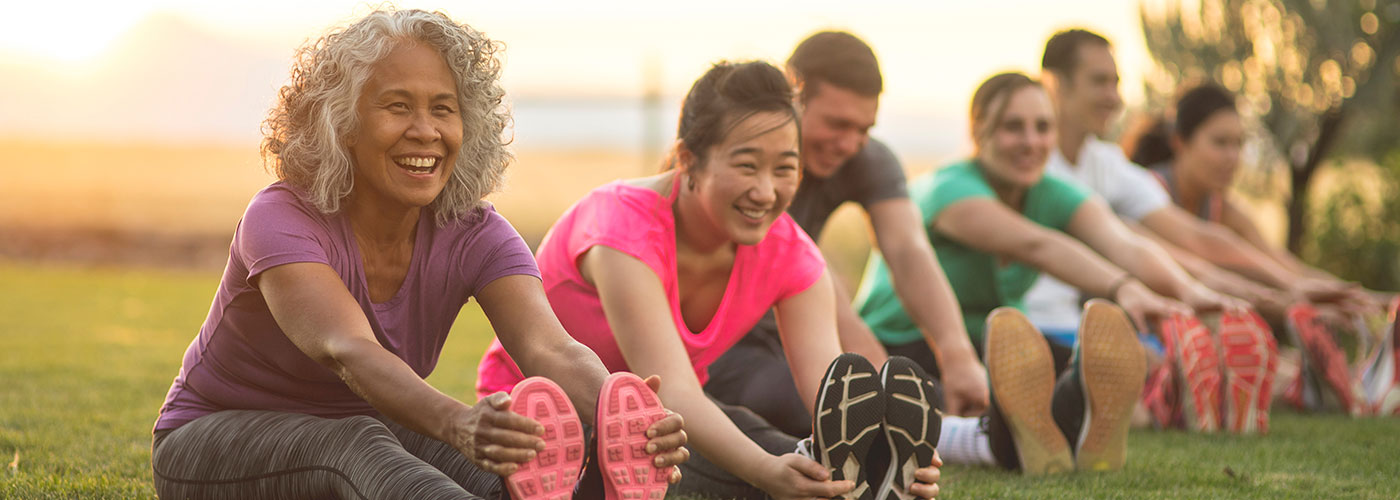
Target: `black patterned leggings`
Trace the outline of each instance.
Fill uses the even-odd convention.
[[[232,410],[206,415],[173,430],[160,430],[154,434],[152,460],[157,495],[164,500],[278,498],[321,499],[446,499],[505,498],[504,485],[499,476],[480,470],[452,446],[407,429],[388,420],[364,416],[329,419],[287,412]]]

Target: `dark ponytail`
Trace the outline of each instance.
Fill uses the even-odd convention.
[[[740,63],[722,62],[716,64],[694,83],[683,102],[678,127],[678,137],[695,156],[697,167],[704,164],[705,155],[711,147],[721,142],[733,127],[751,115],[762,112],[783,112],[797,122],[798,112],[793,101],[793,92],[786,78],[780,70],[765,62],[753,61]]]
[[[1191,89],[1180,96],[1175,107],[1175,121],[1171,122],[1161,117],[1156,118],[1153,123],[1134,134],[1128,134],[1123,141],[1124,148],[1133,162],[1143,166],[1148,166],[1172,160],[1174,156],[1170,139],[1173,134],[1184,142],[1188,142],[1201,125],[1218,112],[1225,111],[1236,114],[1235,96],[1221,86],[1211,83],[1207,83]]]

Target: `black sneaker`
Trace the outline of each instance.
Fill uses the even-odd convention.
[[[842,498],[850,500],[874,500],[876,492],[871,486],[865,461],[873,444],[882,436],[880,430],[886,411],[880,380],[872,365],[863,357],[848,352],[835,358],[824,376],[816,404],[813,443],[817,461],[827,468],[833,480],[853,480],[856,487]]]
[[[916,482],[914,476],[915,470],[932,463],[941,430],[941,413],[936,405],[942,400],[940,388],[916,362],[901,356],[891,356],[881,369],[881,380],[885,398],[884,431],[891,453],[890,464],[876,496],[879,500],[911,500],[917,497],[909,492],[910,486]]]
[[[985,335],[985,364],[988,374],[990,391],[1000,419],[1009,431],[1015,449],[1016,463],[1024,475],[1037,475],[1070,472],[1074,467],[1068,442],[1052,416],[1051,405],[1055,383],[1054,362],[1046,340],[1024,315],[1014,308],[1003,307],[995,309],[988,317]]]

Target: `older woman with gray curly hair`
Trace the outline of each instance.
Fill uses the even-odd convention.
[[[501,496],[505,477],[550,452],[544,425],[511,409],[511,395],[496,392],[472,407],[439,392],[423,380],[435,366],[450,327],[465,302],[475,296],[499,338],[524,373],[560,381],[562,393],[589,425],[608,372],[595,354],[566,334],[548,305],[531,252],[507,222],[482,199],[498,187],[510,156],[501,135],[510,118],[502,106],[497,43],[438,12],[379,11],[309,44],[298,53],[291,78],[265,124],[264,158],[280,180],[254,195],[234,235],[229,260],[205,323],[189,347],[155,424],[152,461],[156,491],[164,498],[463,498]],[[687,454],[679,416],[659,416],[644,430],[653,466],[674,481]]]

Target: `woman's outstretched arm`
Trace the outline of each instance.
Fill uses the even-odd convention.
[[[495,395],[474,406],[469,406],[438,391],[417,375],[406,363],[383,347],[377,340],[362,310],[333,269],[322,263],[293,263],[271,268],[259,275],[258,286],[275,320],[290,340],[306,355],[334,372],[357,394],[386,416],[414,431],[451,444],[481,469],[501,475],[508,475],[517,469],[517,464],[530,460],[545,443],[538,436],[544,430],[537,422],[509,410],[509,396],[502,394]]]

